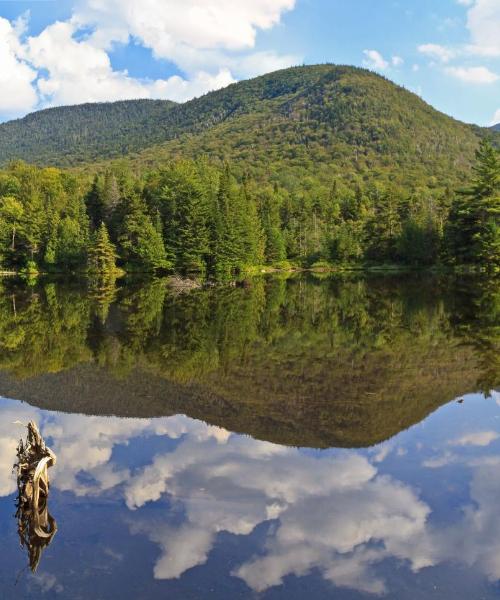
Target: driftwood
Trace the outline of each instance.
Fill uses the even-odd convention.
[[[48,499],[50,486],[48,469],[56,464],[56,456],[46,445],[35,423],[31,422],[27,425],[28,433],[26,441],[20,440],[17,451],[17,462],[14,466],[17,476],[18,494],[16,508],[16,515],[21,546],[26,548],[29,556],[29,564],[32,572],[36,572],[43,551],[51,542],[57,530],[56,522],[48,511]]]

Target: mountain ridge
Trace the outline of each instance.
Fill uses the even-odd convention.
[[[146,168],[176,157],[199,158],[204,155],[217,162],[231,161],[236,164],[236,173],[241,176],[248,172],[258,179],[278,183],[284,178],[293,186],[299,186],[307,176],[324,183],[332,180],[332,175],[354,173],[362,176],[382,172],[387,179],[400,179],[404,185],[435,177],[441,186],[463,182],[480,138],[491,134],[492,130],[462,123],[436,110],[416,95],[373,72],[351,66],[313,65],[285,69],[234,84],[181,104],[158,100],[136,100],[47,109],[0,125],[0,164],[17,158],[45,166],[76,167],[126,157]]]

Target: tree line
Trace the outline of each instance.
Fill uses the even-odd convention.
[[[50,168],[39,168],[17,161],[0,173],[0,270],[23,270],[27,272],[67,272],[84,271],[102,275],[120,268],[126,271],[195,273],[216,278],[225,278],[262,265],[285,267],[291,264],[308,267],[383,264],[472,266],[490,270],[500,268],[500,154],[485,140],[480,146],[469,187],[457,191],[446,189],[437,195],[430,187],[423,186],[410,191],[373,181],[348,182],[335,178],[330,186],[307,187],[307,192],[299,193],[275,185],[263,185],[244,175],[236,179],[229,164],[215,167],[204,161],[176,161],[142,175],[135,174],[126,162],[116,164],[89,180],[89,175]]]

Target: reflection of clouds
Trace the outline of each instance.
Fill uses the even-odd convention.
[[[500,456],[493,457],[489,456],[480,460],[476,459],[470,489],[471,504],[463,508],[463,516],[462,520],[445,530],[436,530],[431,533],[432,541],[440,560],[451,560],[464,563],[469,566],[477,568],[493,581],[500,580],[500,525],[498,499],[500,495]]]
[[[338,585],[349,585],[366,591],[381,592],[385,585],[370,570],[372,565],[391,555],[409,560],[416,570],[429,562],[409,541],[424,528],[429,509],[411,490],[388,477],[378,476],[375,468],[362,456],[352,453],[315,455],[235,436],[225,445],[216,444],[213,440],[195,441],[188,436],[173,453],[158,457],[127,485],[125,493],[128,505],[136,507],[158,495],[160,487],[182,501],[186,521],[178,528],[137,517],[130,526],[133,533],[144,533],[161,547],[162,554],[155,567],[155,577],[160,578],[178,577],[188,569],[205,562],[217,532],[224,531],[241,535],[249,534],[257,525],[270,519],[278,519],[269,536],[265,556],[251,560],[233,572],[257,592],[278,584],[286,574],[301,575],[316,567]],[[378,541],[378,547],[368,547]]]
[[[429,458],[423,466],[453,466],[471,470],[470,501],[454,524],[444,526],[430,521],[430,507],[407,485],[377,471],[391,450],[389,443],[365,454],[345,451],[307,452],[251,439],[181,416],[149,420],[90,417],[43,412],[20,403],[2,401],[0,425],[0,496],[14,493],[16,483],[9,477],[21,429],[11,423],[36,419],[59,457],[54,473],[54,486],[81,496],[95,495],[114,488],[134,513],[128,521],[131,533],[145,535],[161,549],[153,571],[157,580],[180,577],[189,569],[206,562],[220,531],[248,536],[258,525],[269,522],[263,551],[233,569],[233,574],[258,593],[281,583],[287,575],[300,576],[316,570],[334,584],[376,594],[384,593],[387,587],[378,565],[390,557],[403,561],[414,571],[446,561],[459,562],[479,570],[492,580],[500,579],[500,524],[498,502],[500,494],[500,457],[492,454],[492,444],[499,435],[493,431],[471,432],[441,443],[436,456]],[[113,456],[114,447],[152,436],[165,436],[177,442],[145,459],[150,461],[132,468],[118,463]],[[169,493],[170,509],[146,511],[144,506],[159,499]],[[392,448],[399,457],[400,449]]]
[[[412,491],[389,478],[379,477],[367,479],[363,487],[340,488],[327,495],[307,497],[287,508],[280,516],[280,521],[275,535],[269,539],[266,556],[255,559],[239,568],[236,572],[257,592],[280,583],[286,574],[302,575],[318,567],[326,577],[338,585],[352,587],[371,592],[383,592],[384,583],[372,574],[369,567],[389,556],[396,556],[410,561],[415,569],[427,566],[428,560],[414,551],[410,542],[414,536],[423,531],[429,510],[427,506],[418,500]],[[379,542],[378,547],[370,548],[369,543]]]
[[[19,425],[14,423],[19,420],[23,423],[27,423],[32,419],[36,418],[38,411],[28,405],[16,402],[12,402],[4,401],[0,399],[6,405],[1,407],[0,430],[0,497],[13,494],[17,490],[15,478],[13,474],[13,465],[16,459],[16,449],[20,438],[25,436],[25,430]]]
[[[494,431],[480,431],[466,434],[457,439],[450,442],[451,445],[462,446],[487,446],[500,437],[498,433]]]

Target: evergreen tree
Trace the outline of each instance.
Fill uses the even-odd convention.
[[[494,149],[488,141],[483,141],[476,154],[476,164],[474,168],[474,178],[471,186],[460,194],[453,203],[446,232],[448,256],[448,260],[456,264],[475,264],[485,269],[492,270],[500,268],[500,160],[498,151]]]
[[[113,274],[116,270],[116,262],[117,256],[116,249],[110,240],[108,232],[105,224],[101,223],[100,227],[96,231],[93,236],[87,251],[87,266],[89,273],[96,275],[108,275]]]
[[[125,216],[120,228],[119,243],[122,258],[126,265],[134,269],[148,271],[154,271],[158,269],[166,269],[172,266],[167,259],[163,240],[161,235],[154,226],[151,219],[147,213],[144,205],[136,195],[127,201]]]
[[[237,231],[236,222],[234,211],[235,205],[235,198],[231,183],[231,176],[227,165],[222,173],[221,173],[212,224],[212,251],[213,267],[215,272],[218,276],[225,277],[230,275],[241,266],[242,246],[242,240]]]
[[[280,262],[286,259],[286,249],[281,227],[281,220],[279,210],[279,206],[276,200],[276,195],[272,194],[266,194],[263,199],[261,209],[261,217],[265,241],[265,248],[264,253],[266,261],[271,264]]]
[[[103,186],[100,177],[96,175],[92,184],[91,188],[86,196],[85,202],[88,215],[92,229],[96,230],[105,219],[106,215],[106,205],[104,199]]]

